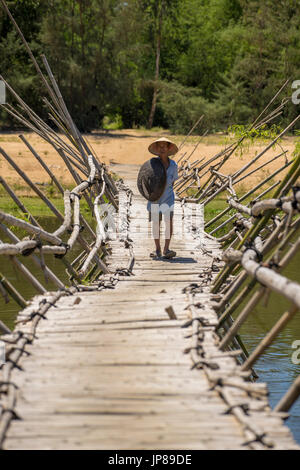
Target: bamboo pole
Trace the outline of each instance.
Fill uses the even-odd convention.
[[[0,182],[6,191],[15,203],[23,213],[28,215],[29,220],[32,224],[37,226],[40,227],[39,223],[37,221],[29,212],[14,192],[2,177],[0,177]]]
[[[99,194],[96,198],[94,202],[94,211],[96,216],[97,224],[97,238],[94,246],[90,252],[87,258],[79,272],[79,276],[83,277],[87,270],[94,256],[97,252],[106,238],[106,235],[101,219],[98,209],[98,205],[103,193],[104,193],[105,188],[105,184],[104,184],[102,189],[102,193]]]
[[[283,195],[283,190],[287,191],[292,185],[296,180],[300,173],[300,154],[295,160],[292,165],[288,173],[284,178],[281,183],[279,187],[274,194],[274,198],[277,198]],[[243,245],[246,238],[250,241],[254,239],[261,229],[267,222],[271,216],[273,212],[272,210],[269,210],[254,226],[245,236],[243,241],[238,248],[238,249]]]
[[[300,116],[300,114],[296,119],[289,124],[281,133],[256,156],[239,170],[235,174],[231,175],[234,180],[239,176],[248,168],[266,153],[280,138],[296,123]],[[214,194],[209,195],[209,190],[212,190],[216,179],[213,180],[205,191],[201,195],[198,199],[204,199],[205,196],[208,196],[210,201],[214,196]],[[225,156],[222,162],[218,165],[217,169],[218,171],[221,167],[227,160],[246,136],[246,133],[238,142],[237,146],[233,149],[229,155]],[[226,185],[224,187],[218,190],[217,195],[222,190],[226,189]],[[211,176],[205,184],[207,185],[211,178]],[[206,198],[205,205],[209,202]],[[258,128],[262,125],[260,124],[256,127]]]
[[[267,348],[271,345],[274,340],[283,329],[286,325],[295,315],[298,312],[299,308],[298,306],[292,306],[288,311],[283,314],[270,331],[263,339],[255,349],[249,357],[241,367],[241,371],[245,371],[251,368],[252,366],[258,359]]]
[[[225,181],[220,188],[219,188],[204,201],[204,205],[206,205],[212,200],[221,192],[228,188],[229,181]],[[232,184],[235,185],[239,182],[240,182],[244,179],[257,171],[263,167],[267,164],[273,161],[275,159],[271,159],[271,160],[255,169],[242,177],[236,180],[235,178],[238,176],[232,175],[231,178],[233,179]],[[249,163],[248,167],[254,163],[259,157],[258,155],[255,159],[252,159]],[[282,153],[275,157],[277,158],[286,152],[282,152]],[[261,152],[260,157],[264,154]],[[246,170],[246,165],[245,168]],[[284,168],[286,167],[285,165]]]
[[[45,267],[46,275],[59,289],[64,288],[64,285],[52,271],[51,269],[46,266]],[[7,237],[11,239],[16,245],[19,241],[20,242],[19,238],[8,228],[4,225],[0,223],[0,229],[4,232]],[[42,269],[42,264],[40,260],[35,254],[31,254],[30,256],[37,267]]]
[[[51,134],[51,138],[46,132],[40,130],[32,124],[16,111],[12,106],[7,104],[7,106],[1,105],[6,111],[16,119],[23,125],[38,135],[55,148],[55,145],[58,145],[64,148],[64,150],[75,158],[78,159],[76,155],[64,141],[60,139],[57,135]],[[85,170],[80,167],[72,160],[73,164],[78,166],[83,174],[86,174],[86,170]],[[81,159],[78,161],[82,163]]]
[[[251,189],[236,201],[241,202],[254,193],[272,179],[276,176],[282,171],[290,165],[291,165],[292,161],[291,161],[281,167],[253,188]],[[206,228],[230,211],[230,207],[229,207],[223,211],[204,225],[204,228]],[[228,219],[228,220],[221,224],[210,232],[211,235],[223,227],[235,217],[233,216]],[[258,197],[262,197],[264,193]],[[271,191],[271,188],[267,189]],[[278,185],[278,183],[275,184]]]
[[[227,148],[219,154],[209,160],[204,165],[201,169],[202,169],[210,163],[221,156],[232,148],[231,153],[227,156],[225,158],[218,167],[217,169],[219,169],[238,147],[246,137],[248,132],[253,128],[258,129],[265,124],[274,118],[273,112],[268,115],[262,122],[258,122],[261,117],[274,101],[284,88],[287,85],[288,81],[286,81],[279,90],[270,101],[264,109],[246,131],[244,135],[237,141],[232,144]],[[199,195],[199,192],[195,197],[199,200],[204,197],[204,194]],[[209,182],[210,177],[209,179],[202,188],[202,192],[204,188]],[[203,178],[204,174],[199,177]],[[274,111],[277,112],[278,108]],[[283,106],[281,104],[280,108]]]
[[[295,380],[294,382],[287,392],[275,407],[274,410],[276,412],[287,412],[293,405],[300,395],[300,376],[298,376]]]
[[[255,125],[263,115],[265,112],[276,99],[287,85],[290,81],[290,79],[287,79],[276,93],[271,99],[267,105],[255,120],[252,125],[250,129],[255,126]]]
[[[188,162],[196,150],[203,139],[207,133],[207,130],[200,138],[199,140],[190,154],[191,155],[188,155],[185,161],[186,162]]]
[[[186,141],[191,134],[201,121],[203,119],[204,115],[201,115],[194,125],[192,127],[180,145],[178,149],[179,152],[184,146]]]
[[[253,288],[256,284],[256,280],[252,280],[249,284],[249,285],[244,288],[237,296],[233,301],[222,314],[221,316],[220,314],[218,328],[222,327],[223,323],[227,318],[227,317],[233,313],[236,309],[243,301],[249,294]],[[245,274],[244,281],[247,277],[247,273],[246,272]]]
[[[61,193],[62,194],[64,194],[64,190],[54,174],[50,169],[44,162],[43,160],[34,149],[26,139],[23,135],[19,135],[19,137],[24,143],[40,164],[48,174]]]
[[[48,141],[50,140],[50,137],[60,144],[66,146],[70,150],[72,150],[70,146],[57,135],[54,130],[39,117],[23,100],[3,77],[4,76],[0,75],[0,79],[4,82],[7,88],[13,95],[18,102],[20,107],[28,116],[35,124],[38,127],[35,127],[21,114],[10,104],[2,105],[5,110],[7,111],[24,124],[43,138]],[[78,161],[82,163],[81,158],[72,151],[73,155]]]
[[[239,315],[235,320],[230,329],[222,340],[219,346],[221,350],[225,349],[230,343],[237,333],[237,332],[253,310],[259,301],[263,296],[265,292],[265,288],[260,288],[251,298],[247,304]]]
[[[250,275],[258,280],[258,282],[282,295],[291,301],[300,308],[300,285],[297,283],[289,280],[285,278],[285,277],[270,269],[261,265],[255,261],[256,254],[251,248],[245,251],[242,257],[241,263],[244,268]],[[291,249],[299,250],[299,245],[297,242]]]
[[[287,181],[290,187],[294,183],[300,173],[300,154],[295,160],[292,165],[289,172],[284,178],[279,187],[275,193],[274,197],[278,197],[281,193],[283,188],[287,189]],[[239,250],[243,245],[247,239],[251,243],[260,231],[266,224],[274,211],[269,210],[263,217],[256,222],[253,226],[245,235],[237,247]],[[214,285],[212,289],[212,293],[217,293],[219,289],[223,283],[231,273],[233,269],[232,265],[231,267],[225,267],[225,269],[220,272],[215,281]]]
[[[33,126],[29,121],[14,108],[9,104],[3,105],[1,106],[14,117],[27,127],[44,139],[49,143],[55,147],[54,142],[58,145],[64,148],[64,150],[74,158],[81,164],[83,164],[82,159],[78,156],[80,153],[76,147],[72,148],[62,139],[61,139],[57,133],[40,118],[20,97],[15,91],[4,79],[0,74],[0,78],[3,80],[7,87],[19,103],[21,108],[38,127]],[[84,174],[85,170],[80,167],[80,169]]]
[[[23,310],[26,306],[27,308],[27,303],[26,301],[13,286],[4,276],[0,271],[0,283],[1,283],[3,287],[8,293]]]
[[[235,181],[235,184],[237,184],[248,177],[252,175],[258,171],[271,163],[275,161],[283,155],[287,155],[285,154],[289,151],[284,151],[259,166],[253,170],[252,170],[245,175]],[[287,163],[287,162],[288,161],[284,162]]]
[[[76,142],[74,138],[68,131],[63,121],[63,117],[59,114],[58,110],[44,97],[43,100],[46,105],[49,109],[49,117],[56,125],[60,130],[70,141],[72,145],[78,153],[80,157],[80,153],[78,150],[76,146]]]
[[[0,146],[0,151],[7,160],[24,180],[42,199],[57,217],[62,221],[64,221],[64,217],[62,215],[48,199],[36,186],[27,176],[4,151]],[[41,229],[39,232],[33,227],[30,228],[30,223],[26,227],[25,224],[26,223],[15,218],[9,220],[14,220],[14,223],[18,223],[18,226],[21,226],[26,230],[32,231],[29,233],[34,233],[38,234],[46,239],[47,233]],[[52,238],[51,239],[52,235],[48,234],[48,241],[53,243],[59,245],[63,242],[60,240],[56,237]],[[84,249],[88,250],[87,244],[82,237],[78,237],[80,242],[84,248]],[[104,264],[99,258],[95,256],[97,260],[98,265],[102,268]],[[4,214],[0,212],[0,219],[4,221],[3,217],[12,217]],[[88,183],[86,181],[85,184],[79,188],[83,190],[88,187]],[[73,192],[77,189],[75,188]],[[53,239],[56,238],[56,240]]]
[[[0,152],[4,157],[7,161],[15,170],[28,185],[45,203],[51,210],[61,221],[64,219],[62,215],[51,202],[30,179],[19,167],[6,153],[3,148],[0,147]]]
[[[214,309],[218,312],[223,310],[230,299],[237,291],[241,286],[243,284],[247,277],[247,272],[243,271],[233,280],[231,285],[226,294],[222,296],[222,298],[219,303],[214,304]]]
[[[300,117],[300,113],[282,132],[267,145],[264,149],[249,162],[232,175],[235,179],[239,176],[248,168],[269,150],[272,146],[290,130],[296,123],[299,119]]]
[[[57,83],[48,62],[45,55],[42,53],[42,60],[46,69],[59,103],[59,107],[62,111],[65,117],[65,122],[68,126],[77,144],[77,146],[87,167],[88,161],[87,156],[84,151],[81,140],[80,141],[79,133],[71,117],[64,101],[61,93]]]
[[[36,277],[32,275],[30,271],[14,256],[9,256],[9,257],[11,261],[14,265],[24,277],[26,279],[27,279],[37,292],[41,294],[45,294],[47,292],[45,288],[42,285],[36,278]],[[1,239],[0,242],[0,248],[2,244],[2,243]]]
[[[49,277],[57,286],[62,289],[63,285],[61,282],[47,266],[34,255],[33,259],[36,265],[38,265],[44,272],[46,281]],[[19,200],[15,194],[3,180],[2,183],[9,194],[18,205],[23,212],[28,215],[29,219],[32,223],[34,225],[41,228],[40,224],[36,221],[32,215]],[[41,248],[41,255],[47,252],[60,254],[64,254],[64,249],[56,249],[45,246]],[[61,258],[61,260],[68,270],[72,275],[75,279],[79,280],[77,274],[67,260]],[[56,236],[60,233],[62,233],[69,224],[67,221],[68,214],[66,210],[66,215],[64,223],[59,230],[55,232]],[[30,243],[37,246],[37,242],[23,242],[27,249],[30,249]],[[8,230],[6,233],[10,238],[14,237],[14,234]],[[69,200],[68,202],[65,197],[65,207],[69,206]],[[2,224],[0,224],[3,231],[7,228]],[[19,244],[19,240],[16,236],[14,240]],[[16,254],[20,252],[17,250]],[[22,247],[21,250],[22,253]]]
[[[11,334],[12,332],[0,319],[0,332],[2,332],[4,334]]]
[[[91,153],[90,149],[82,136],[79,132],[70,115],[62,96],[57,83],[45,56],[42,54],[42,59],[54,89],[59,101],[61,108],[63,112],[66,117],[66,124],[70,126],[70,129],[79,149],[82,156],[86,164],[88,163],[88,158],[85,153],[84,148],[88,155]],[[117,206],[114,200],[114,196],[117,192],[117,189],[112,180],[105,172],[103,176],[107,186],[107,195],[112,204],[117,208]],[[95,155],[94,154],[93,159],[95,164],[99,172],[101,172],[100,166]]]
[[[5,222],[9,224],[20,228],[25,230],[29,233],[36,235],[42,239],[43,239],[53,244],[57,245],[61,245],[62,241],[61,239],[47,232],[41,228],[33,225],[25,221],[19,219],[15,217],[8,214],[6,214],[1,211],[0,212],[0,222]]]
[[[177,163],[177,166],[182,159],[183,159],[187,152],[184,152],[179,159]]]
[[[8,295],[6,291],[0,282],[0,292],[4,300],[5,304],[9,303],[9,299]]]
[[[222,299],[220,303],[214,306],[215,310],[220,311],[225,307],[229,300],[237,291],[247,278],[249,274],[245,271],[242,271],[236,280],[233,281],[231,286],[228,291]],[[256,284],[256,278],[250,282],[250,284],[244,288],[238,296],[226,310],[222,314],[219,318],[219,326],[221,326],[222,322],[226,319],[228,315],[232,314],[237,307],[243,300],[251,291]],[[286,220],[282,220],[280,224],[276,228],[266,242],[261,250],[262,254],[264,254],[271,250],[274,245],[280,234],[280,231],[284,225],[285,221]],[[280,264],[277,269],[280,270],[288,263],[288,259],[285,257]],[[291,230],[289,237],[291,239],[294,235],[295,231]],[[281,249],[282,241],[279,246],[277,251]],[[292,251],[290,256],[293,256]],[[287,239],[285,243],[289,240]],[[273,254],[271,258],[272,260]]]
[[[251,298],[248,303],[236,319],[230,330],[223,339],[220,345],[221,349],[225,348],[230,342],[242,325],[246,320],[264,294],[266,286],[267,287],[278,292],[286,297],[293,302],[299,297],[300,287],[297,283],[292,282],[268,268],[265,268],[256,263],[255,271],[256,269],[255,280],[262,282],[258,277],[260,269],[267,269],[269,276],[269,278],[264,277],[263,285]],[[283,258],[277,268],[278,271],[282,270],[296,254],[300,247],[300,238],[290,249]],[[257,255],[252,250],[248,250],[250,257]],[[295,231],[291,231],[290,238],[294,235]],[[281,241],[281,245],[287,242],[285,239]],[[298,296],[293,292],[294,288],[298,292]],[[222,317],[222,321],[226,318],[225,313]],[[282,248],[279,245],[279,250]],[[250,273],[246,270],[248,275]],[[299,299],[298,304],[300,305]]]
[[[3,7],[10,18],[23,43],[36,69],[39,76],[41,77],[44,84],[46,88],[53,100],[57,103],[57,101],[56,97],[54,93],[42,72],[29,46],[23,34],[14,18],[9,9],[5,1],[6,0],[1,0]]]
[[[65,164],[73,178],[76,184],[79,186],[83,181],[72,167],[68,157],[66,156],[62,148],[57,148],[57,151],[63,160]],[[93,206],[91,201],[87,196],[85,192],[84,191],[84,196],[91,210],[93,210]],[[92,234],[93,238],[96,238],[95,234],[92,230],[90,226],[88,226],[88,224],[85,220],[84,224],[88,229],[91,234]]]

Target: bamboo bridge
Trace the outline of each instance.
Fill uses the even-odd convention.
[[[267,384],[258,382],[254,364],[300,309],[300,285],[280,274],[299,250],[300,208],[300,155],[289,156],[280,139],[293,127],[300,117],[296,118],[247,163],[230,176],[221,172],[223,164],[238,151],[243,141],[281,115],[289,100],[280,98],[288,83],[284,84],[242,136],[213,157],[190,161],[199,143],[189,155],[183,151],[187,139],[203,118],[199,119],[181,144],[177,158],[179,177],[175,185],[176,197],[172,246],[178,256],[172,260],[148,258],[153,246],[150,224],[145,214],[145,202],[136,189],[137,165],[113,165],[115,174],[101,162],[73,122],[46,57],[42,57],[44,67],[42,71],[5,3],[1,2],[16,27],[48,94],[44,101],[55,130],[29,107],[4,78],[0,78],[18,106],[8,103],[1,104],[15,119],[53,146],[74,180],[74,188],[70,191],[63,188],[58,178],[24,136],[19,137],[49,176],[64,200],[64,215],[1,146],[0,155],[49,208],[60,225],[52,234],[43,228],[12,187],[1,176],[0,183],[24,217],[17,217],[0,210],[0,263],[10,261],[38,295],[27,300],[0,271],[0,293],[6,301],[16,301],[20,309],[13,332],[4,322],[0,322],[1,342],[5,347],[5,359],[0,367],[0,446],[6,449],[299,449],[284,421],[300,393],[300,377],[296,379],[280,402],[272,409],[269,404]],[[239,331],[257,304],[272,291],[278,292],[290,301],[290,307],[249,355]],[[237,184],[281,157],[283,165],[244,194],[237,196]],[[227,194],[227,208],[208,221],[204,221],[204,208],[220,194]],[[64,266],[70,278],[67,286],[47,264],[47,256],[55,256]],[[55,290],[49,293],[43,283],[22,263],[26,256],[39,267],[44,279],[55,284]],[[281,152],[264,163],[258,161],[278,142]],[[97,225],[96,231],[82,211],[82,197]],[[16,226],[27,235],[20,240],[11,228]],[[245,305],[236,316],[236,311],[243,301]]]
[[[269,410],[266,385],[246,381],[250,374],[243,374],[235,359],[242,351],[220,352],[215,329],[219,321],[212,305],[213,296],[209,293],[211,273],[220,268],[220,244],[204,236],[202,206],[189,203],[184,205],[176,204],[174,220],[174,237],[173,246],[179,257],[169,261],[148,259],[153,241],[148,236],[149,225],[145,214],[145,204],[135,187],[137,168],[119,165],[118,174],[124,173],[125,186],[120,192],[120,211],[125,215],[120,225],[123,244],[118,240],[111,242],[111,253],[107,260],[107,267],[118,275],[105,274],[99,289],[90,292],[74,289],[73,295],[61,296],[54,304],[52,294],[37,296],[18,316],[18,332],[23,335],[9,335],[21,343],[27,336],[36,335],[32,343],[26,344],[23,354],[11,376],[15,414],[4,440],[4,449],[236,449],[272,447],[285,449],[296,448],[289,431],[283,424],[280,414]],[[233,411],[241,413],[246,406],[251,412],[239,418]],[[4,404],[3,419],[11,413],[10,408]],[[39,310],[48,304],[50,308],[46,313],[39,315]],[[133,255],[134,263],[132,271],[126,271]],[[32,325],[36,319],[41,319],[38,326]]]

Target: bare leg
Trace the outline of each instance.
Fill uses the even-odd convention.
[[[165,226],[166,224],[165,231],[165,237],[164,254],[168,251],[171,239],[173,232],[173,213],[171,210],[171,212],[166,214],[165,221]]]
[[[160,232],[161,218],[161,214],[155,213],[151,215],[153,220],[152,225],[152,231],[155,244],[157,250],[161,251],[160,240]]]

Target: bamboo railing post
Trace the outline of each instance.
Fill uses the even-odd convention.
[[[276,412],[287,412],[293,405],[300,395],[300,376],[298,376],[290,388],[275,407],[274,410]]]
[[[29,219],[32,223],[34,225],[40,228],[41,227],[36,220],[25,207],[4,180],[0,177],[0,181],[9,194],[16,203],[23,213],[28,215]],[[33,259],[36,265],[37,265],[44,270],[46,281],[49,276],[53,282],[60,288],[64,287],[61,282],[54,274],[46,265],[44,266],[42,262],[34,255]],[[13,241],[18,242],[19,240],[11,231],[1,224],[0,223],[0,228],[5,231],[5,232]],[[71,266],[65,259],[61,259],[63,263],[66,267],[73,277],[78,279],[77,274]]]
[[[52,271],[46,265],[44,269],[45,269],[47,277],[60,289],[64,287],[64,285]],[[1,223],[0,224],[0,228],[7,237],[11,239],[14,243],[18,243],[20,241],[19,239],[11,230]],[[35,254],[31,254],[30,256],[37,267],[42,269],[42,264],[40,260]]]
[[[30,284],[34,287],[37,292],[41,294],[45,294],[47,291],[41,284],[21,262],[14,256],[10,256],[10,258],[15,267],[17,268],[24,277],[24,278],[28,280]]]
[[[0,333],[6,334],[10,334],[12,333],[10,329],[0,320]]]
[[[229,306],[225,310],[219,318],[219,326],[221,326],[222,322],[226,319],[228,315],[232,314],[233,312],[244,298],[249,294],[256,284],[256,278],[250,282],[250,284],[245,287]],[[228,291],[223,297],[220,303],[215,305],[215,310],[220,311],[225,307],[229,300],[236,292],[248,277],[248,273],[246,271],[242,271],[236,280],[232,284]],[[264,254],[271,250],[279,236],[281,230],[284,225],[284,219],[277,227],[264,245],[261,251],[263,255]],[[286,256],[281,262],[277,269],[279,270],[285,266],[288,261]],[[293,237],[294,234],[291,230],[289,238]],[[282,241],[277,249],[280,250],[282,245]],[[294,256],[291,251],[289,257]],[[285,243],[289,240],[287,239]]]
[[[219,318],[219,322],[218,327],[219,329],[230,314],[231,315],[241,303],[249,294],[250,292],[256,284],[256,280],[252,280],[249,285],[244,288],[237,296],[234,300],[221,315]],[[247,273],[245,273],[245,278],[247,277]]]
[[[0,182],[6,191],[15,203],[23,213],[28,215],[29,220],[33,225],[40,226],[35,218],[29,212],[27,209],[14,192],[7,183],[1,176],[0,178]]]
[[[258,122],[261,117],[274,101],[284,88],[288,82],[287,80],[273,97],[268,104],[255,120],[248,128],[243,136],[236,142],[235,142],[225,149],[220,153],[210,159],[200,168],[202,169],[216,159],[220,157],[225,154],[223,161],[216,165],[218,171],[222,166],[238,147],[246,137],[248,132],[252,129],[259,129],[260,127],[276,117],[278,114],[274,115],[275,111],[277,113],[285,104],[281,104],[276,110],[272,112],[265,118],[260,122]],[[199,200],[204,198],[207,193],[209,188],[207,188],[204,193],[200,194],[199,191],[196,195],[195,198]],[[211,176],[202,187],[202,191],[209,183],[211,179],[212,175]],[[256,158],[249,163],[251,164],[258,159]],[[230,149],[231,151],[228,156],[226,154]],[[212,182],[209,187],[212,187],[214,183]],[[200,175],[201,179],[204,175]],[[234,177],[237,175],[233,175]]]
[[[244,200],[263,186],[276,176],[282,171],[289,166],[292,162],[291,160],[290,162],[288,162],[283,166],[278,169],[264,180],[262,181],[253,188],[252,187],[249,191],[239,198],[238,197],[238,202],[242,202]],[[224,215],[231,210],[228,208],[209,221],[204,225],[205,228],[209,227],[211,224],[215,222]],[[210,231],[211,234],[218,230],[221,226],[221,225],[215,229],[211,232]]]
[[[299,119],[300,118],[300,114],[275,138],[274,138],[270,144],[269,144],[257,155],[250,162],[246,164],[240,169],[237,172],[233,174],[233,177],[236,178],[242,174],[245,170],[246,169],[256,161],[263,155],[280,139],[294,126]]]
[[[263,115],[270,106],[273,103],[290,81],[290,79],[287,79],[280,88],[271,99],[269,102],[263,110],[255,120],[251,126],[250,130],[251,130]]]
[[[263,339],[255,349],[249,357],[241,367],[242,370],[245,371],[251,368],[252,366],[266,349],[271,345],[274,340],[283,329],[286,325],[295,315],[298,312],[299,308],[298,306],[292,306],[288,311],[284,313],[278,321],[273,327],[270,331]]]
[[[48,166],[48,165],[45,164],[43,160],[34,149],[26,139],[23,135],[19,135],[19,137],[25,144],[40,164],[48,174],[58,189],[61,193],[62,194],[64,194],[64,190],[63,188],[53,173]]]
[[[287,288],[283,291],[276,287],[275,288],[274,281],[271,283],[265,280],[265,285],[258,290],[251,298],[248,303],[237,317],[232,326],[226,335],[223,339],[220,345],[220,349],[222,349],[229,345],[230,342],[240,328],[246,320],[257,304],[261,299],[265,292],[265,287],[270,287],[274,290],[276,290],[284,295],[292,301],[295,295],[287,292]],[[289,250],[282,259],[277,269],[279,271],[285,267],[295,255],[300,247],[300,240],[298,240]],[[255,280],[256,282],[257,276],[247,288],[248,289],[252,288]],[[225,312],[219,321],[223,321],[226,317],[227,312]],[[281,240],[281,245],[287,243],[287,239]],[[289,238],[292,237],[295,232],[291,231]],[[279,276],[274,271],[272,276]],[[292,287],[294,283],[290,283],[290,287]],[[279,245],[279,251],[282,247]],[[300,301],[298,300],[298,301],[300,305]],[[230,309],[228,310],[232,313]]]
[[[69,125],[72,134],[75,139],[81,154],[86,164],[88,159],[84,151],[84,148],[88,155],[92,153],[81,135],[78,130],[72,119],[66,106],[59,88],[46,58],[45,55],[42,55],[42,59],[53,87],[57,96],[61,108],[66,118],[66,124]],[[113,205],[117,208],[116,204],[115,206],[114,196],[117,192],[117,189],[112,180],[105,172],[104,177],[107,187],[107,194],[109,199]],[[99,171],[101,171],[99,164],[95,156],[94,157],[94,163]]]
[[[265,226],[272,214],[273,214],[274,210],[268,210],[265,215],[254,224],[252,228],[248,230],[244,237],[240,242],[237,247],[238,250],[244,245],[245,241],[253,242],[253,241],[262,228]],[[300,154],[294,162],[290,170],[281,183],[274,196],[277,197],[281,194],[282,188],[287,186],[286,185],[289,180],[290,186],[295,182],[296,178],[300,172]],[[230,266],[225,268],[222,272],[220,272],[215,281],[214,285],[212,289],[212,293],[217,293],[223,283],[227,278],[233,270],[234,266]]]
[[[42,199],[52,212],[57,216],[59,220],[63,221],[63,216],[42,192],[19,167],[8,155],[0,146],[0,152],[4,157],[7,161],[15,170],[22,178],[35,193]]]
[[[64,217],[62,215],[49,200],[36,186],[27,176],[15,163],[6,153],[0,146],[0,151],[6,159],[11,165],[31,188],[35,191],[58,218],[62,221],[64,221]],[[84,248],[84,249],[88,250],[88,246],[87,244],[82,237],[78,237],[80,242]],[[97,255],[93,256],[97,261],[97,263],[100,267],[104,268],[104,263],[99,259]]]
[[[234,184],[237,184],[255,173],[271,163],[272,163],[282,156],[285,155],[289,151],[282,151],[282,152],[256,168],[247,173],[238,179],[234,181]],[[287,163],[287,157],[285,160],[285,163]]]
[[[1,283],[3,287],[8,293],[23,310],[27,305],[26,301],[21,295],[5,277],[0,271],[0,283]]]
[[[260,158],[268,150],[292,127],[297,121],[300,117],[300,115],[295,119],[269,144],[264,148],[262,152],[261,152],[239,170],[231,176],[235,179],[239,176],[250,166]],[[208,191],[212,186],[214,184],[215,178],[212,183],[210,185],[204,192],[201,196],[201,199],[208,195],[208,199],[205,200],[205,204],[206,204],[214,197],[214,193],[210,196],[209,197]],[[227,156],[226,156],[222,164],[227,160],[232,153],[232,152]],[[217,192],[217,195],[220,191],[220,188]],[[226,188],[222,188],[222,190],[224,189]]]
[[[185,143],[188,138],[192,133],[196,127],[197,127],[201,120],[203,119],[204,115],[201,115],[194,125],[192,127],[188,133],[179,146],[178,151],[179,151],[184,147]]]
[[[9,298],[7,292],[4,288],[0,282],[0,292],[4,300],[5,304],[9,303]]]
[[[1,2],[6,12],[10,18],[22,41],[36,69],[39,76],[41,77],[44,84],[50,95],[55,102],[56,102],[56,98],[54,93],[42,72],[29,46],[23,34],[15,20],[8,7],[5,1],[6,0],[1,0]]]
[[[79,137],[79,134],[66,106],[59,88],[53,74],[45,55],[42,53],[42,59],[47,72],[58,100],[60,109],[61,109],[65,117],[65,121],[70,129],[72,134],[76,141],[78,148],[85,163],[87,166],[87,157],[83,149],[82,144]]]
[[[66,142],[61,139],[52,131],[51,134],[51,138],[46,132],[44,128],[39,123],[39,128],[34,126],[27,120],[18,113],[12,106],[7,104],[7,106],[1,105],[3,108],[23,125],[27,127],[33,132],[34,132],[38,135],[45,140],[55,148],[55,145],[59,145],[69,154],[74,158],[82,165],[82,160],[78,158],[74,151],[68,146]],[[79,166],[80,165],[69,157],[73,164],[79,168],[82,173],[87,174],[85,169]],[[35,123],[36,119],[26,110],[29,114],[31,118]],[[42,127],[42,130],[38,129]]]
[[[237,332],[246,320],[265,293],[265,288],[262,288],[254,294],[249,301],[237,318],[235,320],[230,329],[222,340],[220,344],[220,349],[223,350],[227,346],[228,346],[237,333]]]

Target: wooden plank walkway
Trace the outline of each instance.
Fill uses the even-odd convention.
[[[193,230],[194,216],[203,224],[201,207],[197,206],[197,214],[192,215],[193,206],[176,203],[174,224],[175,232],[171,247],[178,252],[175,260],[151,260],[148,253],[153,250],[153,241],[148,236],[149,226],[145,209],[146,203],[137,192],[135,184],[137,167],[119,165],[116,169],[134,193],[130,213],[129,236],[132,240],[135,260],[132,276],[121,277],[114,290],[108,289],[61,298],[56,307],[48,310],[47,319],[39,323],[37,337],[28,349],[30,356],[23,355],[20,363],[22,370],[14,370],[13,380],[19,388],[16,410],[21,419],[12,421],[4,445],[6,449],[253,449],[257,445],[244,445],[246,438],[241,425],[233,414],[225,414],[228,406],[217,389],[213,389],[204,370],[191,369],[191,355],[182,353],[192,345],[191,328],[183,329],[182,324],[192,316],[189,308],[191,283],[199,283],[200,277],[212,264],[212,257],[199,248],[199,243],[205,242],[205,248],[215,256],[220,254],[218,244]],[[256,423],[265,430],[267,425],[268,435],[276,448],[291,448],[296,447],[288,430],[277,416],[256,413]],[[111,269],[127,266],[130,251],[117,240],[112,242],[112,254],[109,261]],[[216,321],[215,314],[210,305],[209,287],[203,287],[194,296],[207,320]],[[218,354],[216,336],[211,331],[206,346],[214,358]],[[226,371],[237,371],[235,359],[224,355],[223,361]],[[22,319],[32,312],[41,299],[40,295],[34,299],[32,305],[22,312]],[[170,320],[165,308],[173,306],[177,319]],[[237,388],[235,393],[238,401],[242,400],[247,394]],[[182,234],[182,222],[186,228]]]

